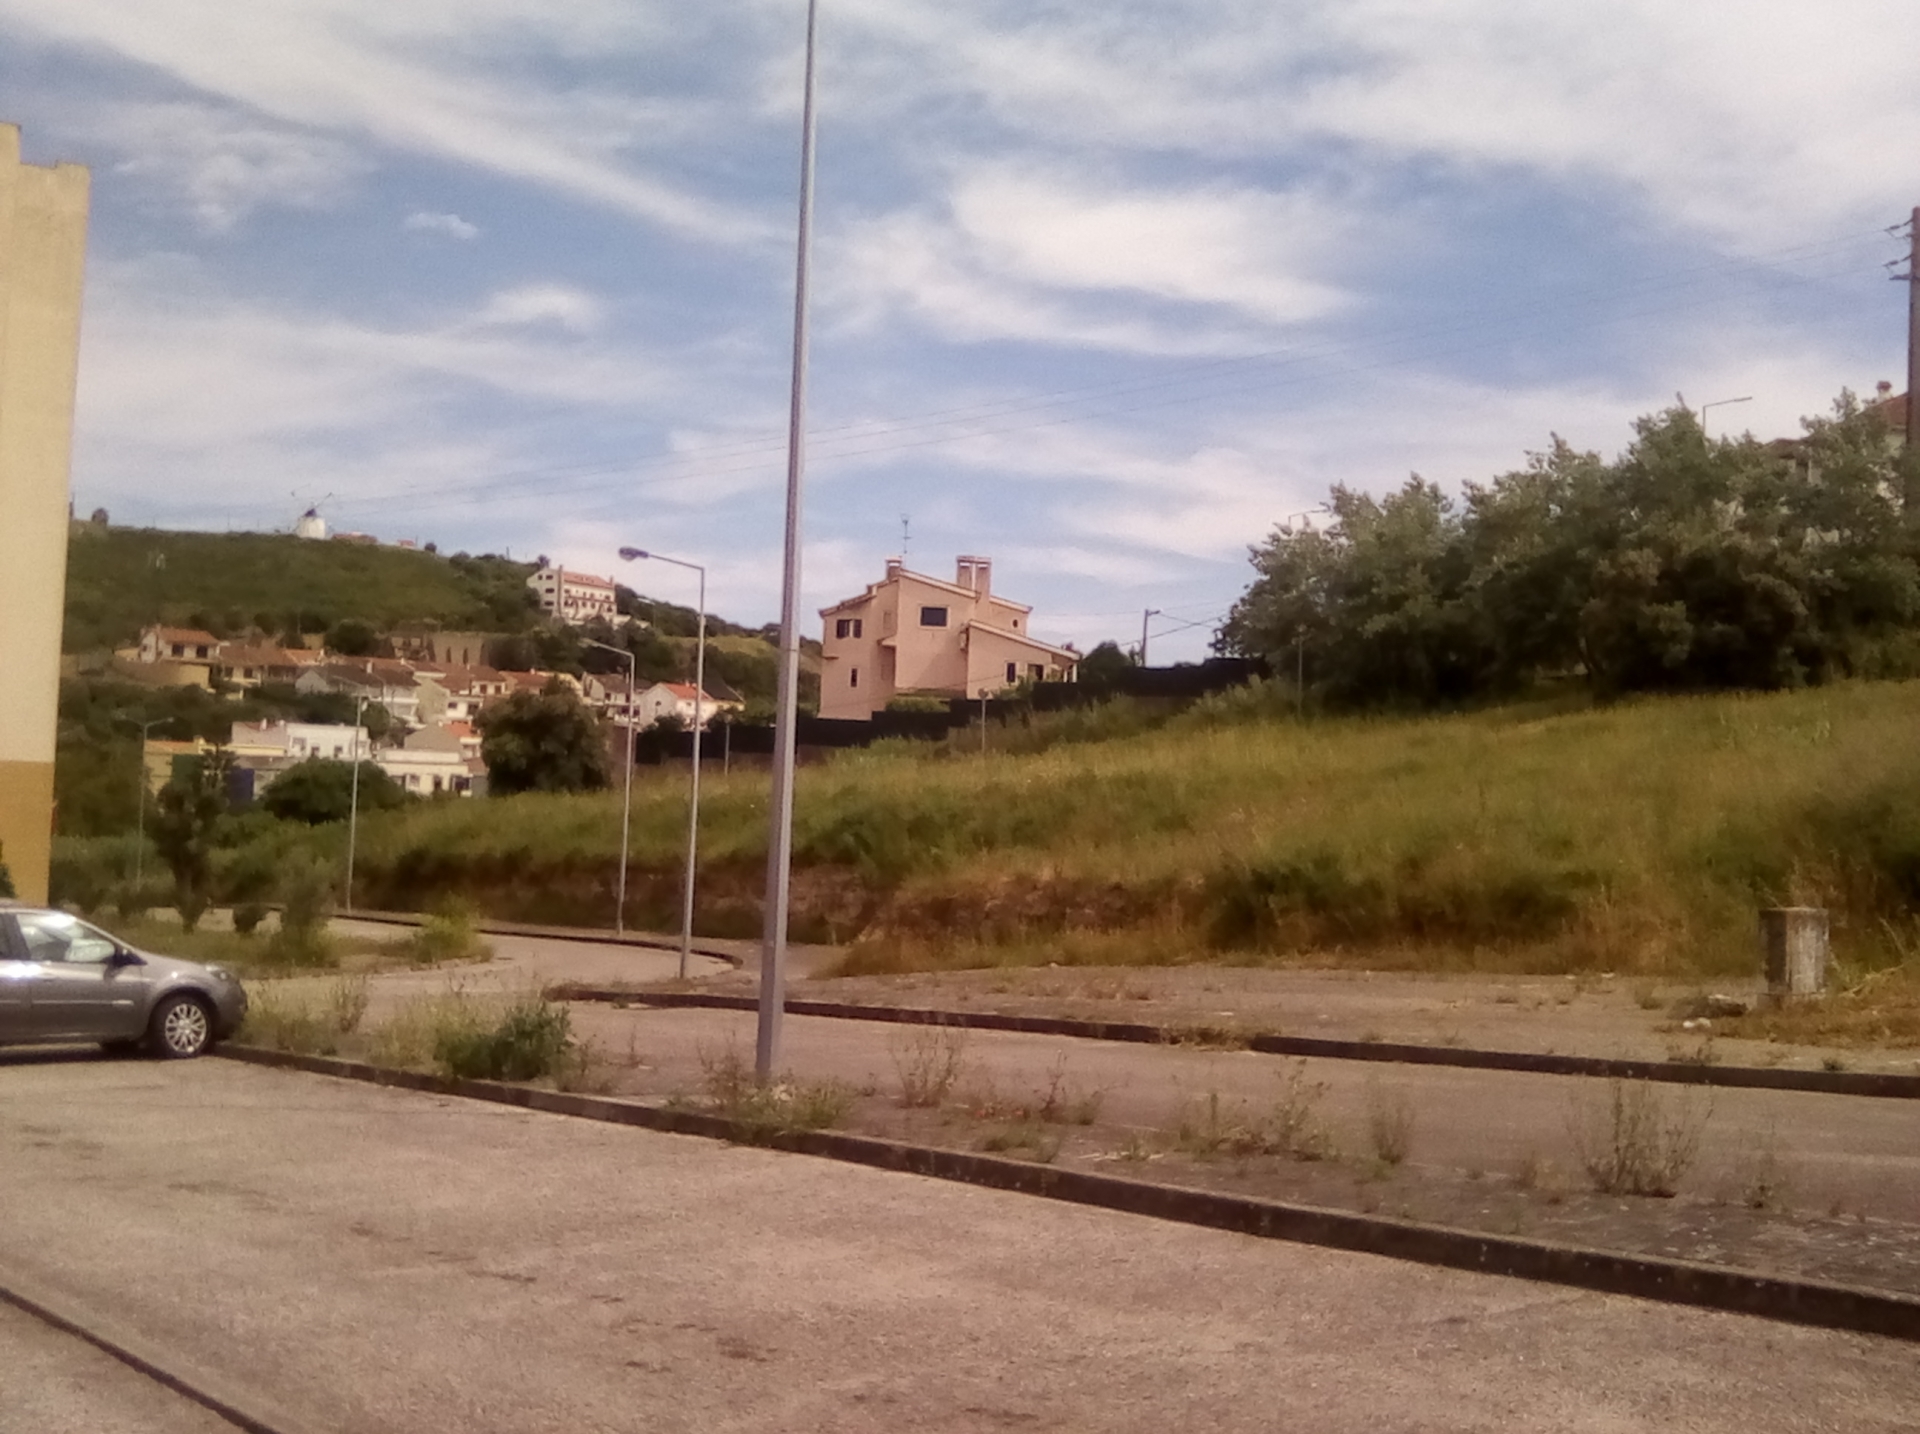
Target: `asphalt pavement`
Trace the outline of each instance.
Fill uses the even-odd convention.
[[[34,1284],[319,1430],[464,1434],[528,1430],[1573,1430],[1906,1430],[1920,1401],[1920,1363],[1910,1345],[1282,1244],[797,1157],[216,1061],[188,1063],[0,1058],[0,1277]],[[0,1412],[65,1386],[60,1361],[91,1357],[5,1321],[0,1352]]]

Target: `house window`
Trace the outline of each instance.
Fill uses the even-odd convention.
[[[863,620],[857,618],[852,620],[852,634],[854,638],[860,638],[863,634]]]
[[[1044,680],[1045,675],[1045,670],[1043,665],[1039,664],[1030,664],[1030,675],[1036,681]]]
[[[1018,680],[1017,675],[1018,670],[1017,664],[1013,662],[1006,663],[1006,680],[1010,685]]]
[[[857,689],[859,682],[859,668],[849,668],[849,689]]]
[[[920,610],[920,625],[924,627],[943,628],[948,625],[948,608],[944,606],[922,606]]]
[[[1014,630],[1018,630],[1020,625],[1020,621],[1017,617],[1012,620],[1012,626]]]
[[[844,639],[850,637],[858,639],[862,636],[862,621],[858,619],[841,618],[836,621],[835,637]]]

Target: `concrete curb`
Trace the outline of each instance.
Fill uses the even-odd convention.
[[[92,1313],[79,1310],[63,1299],[42,1291],[25,1289],[15,1276],[0,1277],[0,1301],[81,1340],[250,1434],[312,1434],[311,1427],[294,1421],[281,1412],[266,1410],[257,1402],[225,1387],[224,1381],[155,1349],[151,1344]]]
[[[1244,1038],[1230,1037],[1234,1044],[1259,1053],[1330,1059],[1447,1066],[1539,1074],[1631,1079],[1680,1084],[1751,1088],[1920,1100],[1920,1077],[1886,1073],[1816,1071],[1609,1058],[1249,1033]],[[1192,1034],[1176,1026],[788,999],[783,1009],[791,1015],[902,1024],[940,1025],[1148,1045],[1179,1045]],[[759,1008],[755,998],[703,992],[642,992],[561,982],[545,989],[549,1000],[750,1011]]]
[[[1778,1320],[1920,1342],[1920,1300],[1885,1292],[1657,1257],[1624,1254],[1370,1215],[1192,1189],[872,1137],[830,1132],[761,1132],[720,1116],[500,1082],[448,1079],[333,1058],[226,1046],[223,1055],[249,1063],[481,1100],[549,1113],[770,1148],[1256,1236]]]
[[[598,930],[502,921],[480,918],[473,923],[474,929],[483,934],[522,936],[576,943],[635,947],[676,952],[680,949],[678,939],[645,934],[619,933]],[[335,919],[365,921],[380,924],[419,927],[427,918],[419,914],[361,910],[352,912],[334,912]],[[731,953],[701,946],[696,943],[690,948],[693,954],[725,962],[737,969],[744,967],[744,959]]]

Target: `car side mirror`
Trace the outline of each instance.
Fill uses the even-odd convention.
[[[114,969],[145,964],[142,958],[133,952],[125,948],[116,948],[112,955],[108,958],[108,966]]]

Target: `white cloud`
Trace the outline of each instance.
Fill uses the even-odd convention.
[[[551,325],[576,334],[588,334],[599,328],[604,318],[603,305],[594,296],[576,287],[554,283],[539,283],[525,285],[493,294],[474,319],[477,326],[509,328]]]
[[[404,231],[441,235],[458,241],[471,241],[480,234],[479,227],[456,214],[416,210],[407,216],[402,225]]]
[[[1319,273],[1329,267],[1351,225],[1331,206],[1311,196],[1221,186],[1173,190],[1101,185],[1068,175],[996,165],[977,168],[955,181],[945,215],[901,211],[854,227],[829,282],[832,307],[856,323],[873,323],[897,306],[951,336],[971,340],[1005,338],[1151,354],[1214,354],[1261,348],[1275,330],[1323,318],[1340,308],[1347,296]]]
[[[0,0],[0,15],[48,40],[120,56],[282,123],[337,135],[344,134],[550,188],[639,218],[688,239],[756,245],[767,235],[762,221],[726,202],[701,196],[634,164],[626,149],[659,110],[643,104],[623,112],[612,93],[589,90],[577,98],[530,81],[528,45],[546,38],[579,52],[597,35],[611,54],[641,55],[667,47],[675,31],[642,23],[613,4],[587,5],[566,20],[523,0],[398,6],[366,0],[314,0],[298,5],[231,5],[222,0],[158,0],[132,8],[116,0]]]
[[[313,210],[335,207],[373,166],[345,145],[327,137],[261,121],[225,108],[202,103],[111,104],[87,116],[84,128],[95,141],[130,155],[112,167],[115,173],[156,187],[175,202],[183,202],[200,228],[217,234],[234,228],[258,208],[272,206]]]

